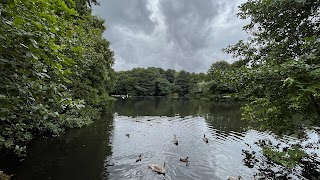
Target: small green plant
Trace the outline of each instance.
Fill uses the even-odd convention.
[[[279,164],[288,168],[293,168],[302,161],[300,160],[308,155],[303,151],[300,147],[296,146],[280,151],[271,146],[266,146],[262,148],[262,150],[263,154],[269,159]]]

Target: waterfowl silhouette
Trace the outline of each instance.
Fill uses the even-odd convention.
[[[188,157],[181,157],[178,159],[182,162],[188,162]]]
[[[136,160],[136,162],[143,160],[142,159],[142,155],[140,154]]]
[[[208,143],[208,139],[205,135],[204,133],[203,142],[204,140],[207,144]]]
[[[173,143],[176,145],[178,145],[178,141],[175,134],[174,135]]]
[[[228,176],[228,180],[242,180],[240,179],[243,177],[239,176],[236,178],[237,177]]]

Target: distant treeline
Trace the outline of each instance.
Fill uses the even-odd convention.
[[[117,95],[142,96],[167,96],[175,98],[183,97],[194,98],[218,99],[230,96],[237,92],[237,87],[225,81],[222,81],[220,76],[225,72],[233,68],[238,66],[238,62],[231,64],[225,61],[220,61],[213,63],[207,73],[192,73],[184,71],[177,71],[170,69],[165,70],[161,68],[156,68],[152,67],[146,68],[135,68],[131,70],[115,72],[115,85],[110,94]]]

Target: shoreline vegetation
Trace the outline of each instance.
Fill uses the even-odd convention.
[[[162,98],[179,99],[195,99],[195,98],[184,97],[164,96],[130,96],[126,94],[127,95],[121,95],[113,94],[115,95],[110,95],[110,96],[115,98],[118,99],[136,98]],[[207,101],[213,101],[211,100],[220,101],[244,101],[244,99],[237,99],[231,95],[216,95],[218,96],[214,96],[214,99],[210,99],[205,97],[197,98],[197,99]]]
[[[165,70],[161,68],[156,68],[152,67],[146,68],[135,68],[131,70],[115,72],[115,79],[114,86],[110,93],[113,96],[120,96],[126,98],[126,96],[131,97],[160,96],[174,98],[193,98],[197,99],[220,100],[224,99],[241,100],[247,99],[241,95],[240,96],[238,87],[233,84],[229,80],[223,81],[222,79],[222,75],[236,69],[236,66],[238,62],[231,64],[225,61],[219,61],[214,63],[213,63],[207,73],[191,73],[183,70],[181,71],[177,71],[170,69]]]
[[[0,37],[2,45],[0,49],[0,80],[2,84],[0,88],[0,124],[0,150],[13,152],[18,156],[25,156],[28,143],[36,137],[45,136],[56,136],[70,128],[77,128],[88,125],[95,119],[100,118],[101,110],[108,108],[113,100],[108,94],[112,84],[110,76],[112,66],[114,62],[113,53],[109,48],[109,42],[101,36],[106,29],[103,20],[91,14],[91,4],[97,4],[97,1],[59,0],[38,1],[34,0],[8,0],[1,3],[0,8]]]

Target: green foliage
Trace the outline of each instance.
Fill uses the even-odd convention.
[[[260,121],[266,123],[263,129],[279,129],[281,133],[291,133],[300,126],[292,122],[293,116],[298,115],[304,120],[310,120],[315,125],[320,125],[320,101],[319,94],[320,90],[319,71],[320,67],[319,54],[320,45],[319,36],[319,21],[313,21],[319,17],[319,3],[315,1],[288,1],[290,0],[281,1],[273,0],[269,1],[258,0],[254,1],[249,1],[241,5],[239,15],[242,18],[251,18],[251,23],[243,28],[253,36],[246,42],[241,41],[237,44],[229,47],[224,51],[231,53],[235,56],[240,58],[237,68],[225,75],[225,79],[231,82],[240,89],[241,95],[251,99],[252,103],[244,108],[243,119],[253,121]]]
[[[223,50],[240,59],[232,68],[232,70],[225,73],[222,81],[228,81],[238,88],[240,96],[248,98],[251,102],[242,108],[243,112],[242,119],[247,120],[252,123],[260,126],[252,126],[260,130],[271,130],[279,135],[288,134],[296,134],[300,136],[305,132],[303,127],[314,126],[319,126],[320,122],[320,77],[319,75],[320,63],[319,57],[320,53],[320,25],[318,20],[320,15],[319,7],[320,7],[319,1],[291,0],[250,0],[240,6],[239,17],[245,19],[250,18],[251,22],[243,28],[252,36],[246,41],[240,41],[236,44]],[[306,156],[305,152],[297,146],[284,151],[277,150],[276,146],[263,147],[263,154],[272,161],[286,167],[292,168],[301,163],[301,159]]]
[[[142,68],[135,68],[129,71],[125,71],[115,72],[116,80],[115,85],[111,93],[114,94],[127,94],[131,96],[160,96],[181,97],[190,96],[190,91],[196,84],[204,79],[206,75],[202,73],[199,74],[191,73],[184,71],[177,72],[171,69],[166,70],[166,71],[160,68],[155,68],[151,67],[146,69]]]
[[[100,109],[93,108],[89,106],[85,106],[87,107],[81,109],[78,111],[72,110],[74,111],[68,111],[66,114],[62,115],[66,117],[62,118],[60,122],[59,122],[62,127],[71,128],[78,128],[91,124],[93,121],[94,120],[99,118],[101,114],[102,113],[98,110]]]
[[[212,79],[216,79],[221,77],[221,73],[222,74],[226,71],[228,71],[231,67],[231,66],[228,62],[224,61],[218,61],[216,62],[211,65],[209,71],[208,69],[208,74],[211,78]]]
[[[156,78],[155,90],[154,95],[157,96],[166,96],[171,94],[172,90],[172,84],[166,79],[162,78],[158,78],[157,80]]]
[[[309,52],[309,50],[304,48],[305,42],[304,38],[319,35],[320,25],[318,18],[320,16],[319,7],[319,1],[297,0],[249,0],[248,2],[241,4],[238,16],[242,19],[249,19],[252,21],[247,25],[242,28],[252,36],[247,42],[239,41],[236,45],[230,46],[224,51],[231,53],[236,57],[238,57],[243,61],[250,64],[252,66],[263,64],[268,61],[279,63],[286,61]]]
[[[135,95],[138,96],[151,96],[155,95],[156,86],[157,78],[160,78],[160,74],[157,70],[149,68],[145,69],[139,68],[137,68],[132,70],[132,76],[131,76],[134,80],[134,87]]]
[[[175,78],[175,72],[176,74],[175,70],[171,69],[167,69],[164,74],[166,79],[171,83],[173,83]]]
[[[197,85],[193,88],[191,92],[192,96],[196,97],[197,98],[202,98],[209,99],[217,101],[223,100],[224,102],[227,98],[229,100],[235,100],[234,96],[232,99],[231,99],[231,95],[235,94],[237,91],[237,87],[228,80],[226,80],[225,76],[232,70],[234,66],[225,61],[218,61],[214,63],[213,63],[205,76],[203,74],[200,81],[198,81]]]
[[[267,147],[263,147],[262,152],[266,157],[272,160],[272,161],[282,165],[288,168],[294,168],[302,159],[303,158],[307,156],[307,154],[297,146],[294,146],[289,149],[288,149],[285,151],[281,151],[281,152],[271,146],[265,146]]]
[[[318,72],[320,68],[319,59],[319,52],[316,52],[317,47],[319,50],[319,41],[314,39],[306,43],[304,48],[310,48],[310,53],[301,56],[291,61],[287,61],[279,64],[272,62],[256,67],[239,69],[229,74],[229,79],[233,79],[241,88],[241,92],[244,96],[248,96],[253,100],[250,104],[250,106],[243,107],[244,113],[243,119],[253,122],[259,121],[264,122],[263,130],[270,129],[277,130],[282,133],[293,133],[298,128],[301,123],[297,124],[292,120],[294,115],[299,114],[303,120],[308,120],[312,122],[312,125],[319,125],[320,109],[320,100],[319,96],[320,88],[320,77]]]
[[[190,81],[190,74],[187,72],[183,70],[179,72],[178,72],[175,78],[175,79],[174,83],[176,88],[176,92],[178,93],[180,97],[186,96],[189,92],[190,84],[191,86]]]
[[[38,135],[58,134],[68,127],[79,127],[88,123],[91,119],[86,117],[81,113],[86,106],[99,107],[108,104],[110,100],[107,87],[111,80],[108,73],[113,63],[113,53],[109,49],[109,43],[101,37],[104,30],[103,21],[89,14],[78,13],[74,1],[52,0],[45,1],[27,0],[9,0],[1,4],[0,33],[1,44],[0,49],[0,80],[2,84],[0,91],[1,106],[0,113],[0,147],[12,150],[19,154],[24,153],[28,142]]]

